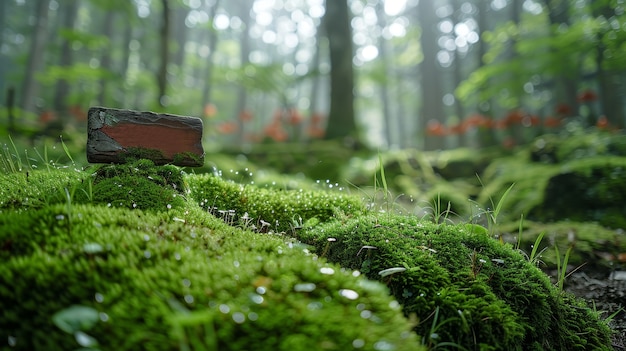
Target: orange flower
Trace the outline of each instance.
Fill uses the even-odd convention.
[[[521,124],[523,120],[524,116],[523,112],[519,110],[516,110],[509,112],[505,118],[505,121],[506,125]]]
[[[282,125],[278,122],[274,121],[269,125],[265,127],[264,132],[265,136],[266,136],[278,142],[286,141],[288,139],[288,135],[286,131],[282,128]]]
[[[311,124],[313,125],[317,125],[323,121],[324,119],[324,115],[320,113],[316,112],[311,115]]]
[[[466,118],[463,123],[464,124],[468,127],[477,126],[481,127],[482,126],[488,126],[490,123],[490,119],[483,115],[479,114],[473,114]]]
[[[572,108],[568,105],[564,103],[561,103],[556,106],[555,111],[558,115],[566,116],[570,116],[572,113]]]
[[[86,112],[83,111],[81,107],[77,105],[74,105],[69,108],[69,113],[78,121],[83,121],[87,120],[87,116]]]
[[[44,111],[40,114],[39,119],[39,121],[43,123],[47,123],[56,119],[56,114],[55,116],[54,112],[47,110],[49,111]]]
[[[539,125],[541,122],[538,116],[534,115],[526,115],[522,121],[522,125],[526,127],[535,126]]]
[[[315,139],[319,139],[323,138],[325,134],[325,130],[317,126],[314,125],[310,125],[307,131],[307,135],[311,138]]]
[[[438,121],[434,120],[430,120],[427,126],[426,131],[428,135],[437,136],[444,136],[449,134],[449,132],[445,126],[443,125]]]
[[[604,116],[600,116],[596,124],[596,127],[600,129],[607,129],[609,126],[609,122],[606,116],[602,115]]]
[[[297,125],[301,123],[303,119],[297,109],[293,108],[292,108],[287,111],[288,116],[288,123],[292,125]]]
[[[595,101],[597,99],[597,95],[591,90],[585,90],[577,96],[577,101],[583,103]]]
[[[449,129],[451,133],[456,135],[463,134],[467,131],[467,127],[465,124],[461,123],[453,126]]]
[[[245,109],[241,111],[239,115],[239,119],[243,122],[247,122],[251,121],[253,117],[252,113],[248,110],[245,110]]]
[[[203,110],[203,114],[205,118],[212,118],[216,116],[218,111],[216,106],[214,104],[210,103],[209,103],[205,105]]]
[[[217,131],[221,134],[226,134],[226,135],[235,133],[238,129],[237,123],[233,122],[223,122],[216,126]]]
[[[561,119],[560,119],[556,117],[547,117],[544,121],[544,126],[551,128],[555,128],[560,126],[561,124]]]

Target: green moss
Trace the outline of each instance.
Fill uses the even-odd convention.
[[[188,178],[190,192],[189,196],[197,201],[204,208],[231,223],[242,224],[241,218],[246,214],[250,219],[247,223],[255,226],[258,230],[267,225],[265,231],[270,230],[278,232],[293,230],[304,222],[316,217],[319,221],[330,221],[338,214],[349,215],[358,215],[364,213],[365,209],[359,198],[337,191],[286,190],[282,191],[274,189],[260,188],[252,184],[244,185],[228,181],[213,175],[196,175]]]
[[[539,251],[546,249],[541,255],[540,260],[547,268],[556,269],[556,258],[553,246],[558,245],[561,255],[570,247],[574,248],[568,260],[569,264],[576,266],[585,265],[596,265],[602,268],[609,268],[614,265],[618,254],[626,251],[626,242],[622,241],[623,231],[609,229],[594,223],[585,223],[569,221],[562,221],[550,223],[544,223],[524,220],[521,238],[519,238],[519,223],[512,223],[506,224],[501,228],[504,233],[515,233],[504,235],[505,240],[518,247],[525,253],[530,254],[538,236],[544,232],[543,241],[540,245]],[[560,257],[561,262],[564,257]]]
[[[71,192],[75,191],[78,183],[88,180],[89,174],[85,172],[78,172],[66,169],[52,169],[49,171],[39,171],[19,172],[7,174],[0,174],[0,209],[19,208],[23,209],[32,208],[40,208],[52,204],[64,202],[66,201],[65,189]]]
[[[73,305],[90,307],[98,311],[99,321],[85,332],[97,340],[101,349],[175,350],[185,345],[201,349],[246,350],[253,346],[257,350],[351,349],[356,343],[366,350],[380,349],[383,344],[398,350],[416,350],[418,345],[399,309],[382,285],[367,281],[347,271],[308,256],[297,243],[279,236],[264,236],[231,228],[200,211],[191,210],[198,225],[174,220],[171,213],[152,213],[78,204],[73,209],[72,232],[68,233],[58,216],[68,209],[61,205],[35,210],[0,214],[0,240],[3,263],[0,267],[0,299],[4,316],[0,321],[0,337],[11,342],[17,350],[63,350],[80,348],[74,336],[61,331],[50,319],[54,314]],[[173,210],[178,217],[186,212]]]
[[[161,150],[135,147],[128,147],[124,153],[120,154],[122,157],[122,163],[130,163],[134,162],[138,160],[145,159],[155,162],[164,160],[165,158]]]
[[[182,165],[191,164],[199,166],[203,165],[204,161],[204,159],[203,158],[198,156],[198,155],[191,152],[184,152],[182,153],[178,153],[174,155],[173,159],[173,163],[177,165]]]
[[[361,270],[367,277],[385,282],[393,294],[404,307],[405,314],[414,315],[418,322],[415,331],[433,345],[444,342],[455,343],[468,349],[481,350],[573,350],[599,349],[610,350],[609,330],[588,308],[581,308],[582,303],[558,292],[547,276],[509,246],[501,244],[488,236],[485,229],[476,225],[435,225],[412,217],[384,215],[358,218],[339,223],[335,222],[300,233],[299,238],[304,242],[315,246],[317,252],[344,267]],[[587,331],[583,340],[578,333],[582,330]],[[431,337],[434,331],[438,338]]]
[[[180,168],[171,165],[157,166],[150,160],[143,159],[127,164],[102,166],[94,172],[93,187],[90,191],[93,195],[91,201],[101,204],[106,204],[110,206],[123,207],[134,209],[150,209],[161,211],[175,207],[181,207],[185,206],[184,198],[186,186],[184,179],[184,173]]]

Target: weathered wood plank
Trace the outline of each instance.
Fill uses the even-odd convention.
[[[90,163],[123,163],[130,158],[147,158],[158,164],[171,164],[196,167],[202,166],[204,162],[204,152],[202,144],[203,125],[201,118],[191,117],[99,107],[91,107],[88,112],[88,127],[87,158]]]

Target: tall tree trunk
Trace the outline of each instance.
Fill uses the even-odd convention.
[[[491,1],[492,0],[479,0],[477,5],[478,7],[478,14],[477,16],[479,29],[481,38],[490,29],[488,23],[488,13]],[[477,146],[482,147],[493,146],[496,142],[495,129],[481,126],[477,133]],[[479,102],[477,108],[478,112],[487,118],[493,120],[493,114],[492,109],[493,103],[491,98],[490,98],[483,102]],[[487,52],[487,44],[485,40],[479,40],[477,54],[479,59],[477,70],[485,65],[484,57]]]
[[[31,41],[30,48],[24,81],[22,88],[22,93],[20,106],[24,111],[35,112],[36,106],[36,98],[38,97],[39,87],[35,77],[41,67],[44,60],[45,46],[45,41],[47,37],[47,26],[50,0],[37,0],[35,18],[36,20]]]
[[[244,29],[241,34],[240,43],[240,59],[241,67],[245,67],[249,63],[250,47],[250,38],[249,34],[250,26],[250,15],[251,7],[247,0],[240,3],[240,17],[242,21],[242,26]],[[238,136],[240,144],[243,143],[244,137],[244,121],[241,117],[245,111],[247,107],[248,94],[246,89],[243,85],[239,85],[237,93],[237,116],[235,116],[238,124]]]
[[[122,50],[123,54],[120,60],[119,67],[119,73],[121,78],[124,82],[127,80],[129,61],[131,53],[130,44],[132,40],[133,36],[133,27],[131,23],[130,18],[124,21],[125,23],[124,33],[122,43]],[[122,105],[130,105],[130,94],[123,94],[116,100],[121,101]],[[126,13],[125,16],[130,16],[130,14]],[[124,83],[123,86],[127,86]]]
[[[178,68],[181,73],[184,64],[185,54],[185,45],[187,41],[188,28],[186,25],[185,20],[189,12],[188,7],[179,5],[175,12],[175,26],[174,30],[175,40],[175,51],[174,55],[173,62]]]
[[[164,107],[168,104],[167,89],[167,68],[169,61],[169,48],[170,26],[170,9],[168,0],[162,0],[162,12],[161,39],[160,53],[161,63],[157,76],[158,90],[158,104],[160,107]]]
[[[54,108],[59,114],[59,120],[62,126],[66,124],[67,108],[67,103],[66,99],[70,92],[70,88],[69,84],[65,79],[61,78],[57,82],[54,94]],[[77,0],[74,0],[66,2],[66,8],[63,14],[64,17],[62,26],[67,30],[73,30],[75,26],[75,22],[78,11],[79,4]],[[64,39],[62,45],[59,66],[67,68],[73,65],[73,52],[70,40]]]
[[[606,117],[611,126],[622,128],[625,126],[625,119],[623,97],[621,96],[623,91],[622,77],[617,72],[608,70],[604,67],[605,53],[606,47],[602,40],[603,33],[598,35],[598,41],[599,45],[596,46],[596,58],[598,86],[598,93],[600,105],[600,109],[599,113]],[[615,9],[607,5],[605,6],[596,6],[594,9],[594,16],[598,17],[601,16],[607,19],[610,19],[616,16]]]
[[[3,42],[5,26],[5,20],[7,9],[7,1],[0,1],[0,48],[4,47],[3,46]],[[8,65],[8,61],[5,55],[0,55],[0,96],[4,95],[5,91],[5,83],[6,79],[5,74],[6,66]]]
[[[420,39],[423,55],[423,60],[420,64],[422,99],[420,118],[423,126],[422,130],[426,131],[430,123],[445,123],[446,118],[444,112],[442,100],[442,88],[440,64],[438,63],[437,56],[439,49],[438,42],[439,34],[437,30],[437,18],[433,1],[420,1],[418,4],[418,17],[422,30],[421,39]],[[444,138],[440,136],[432,136],[424,134],[424,149],[429,150],[439,149],[445,147]]]
[[[204,78],[203,82],[202,105],[203,110],[208,104],[212,103],[212,83],[214,63],[214,53],[217,47],[218,41],[218,30],[212,26],[208,30],[209,51],[202,75]],[[212,5],[209,16],[209,23],[213,24],[219,6],[220,0],[215,0],[215,3]]]
[[[573,111],[578,111],[577,93],[579,78],[578,63],[570,62],[561,62],[558,64],[570,64],[573,66],[568,71],[571,75],[564,75],[555,78],[555,85],[553,94],[557,102],[564,103],[571,107]],[[558,26],[565,25],[569,26],[570,22],[569,13],[569,1],[559,0],[544,0],[545,4],[548,9],[548,15],[551,26],[551,30],[554,36],[558,35]]]
[[[349,10],[347,0],[326,0],[326,11],[324,17],[324,21],[329,44],[330,64],[330,108],[327,127],[325,135],[326,139],[345,139],[350,137],[357,138],[354,105],[354,95],[353,48]]]
[[[102,33],[105,37],[109,38],[113,38],[113,26],[116,12],[109,10],[106,14],[103,25],[103,29]],[[101,58],[100,66],[103,70],[108,71],[112,71],[111,52],[113,46],[111,40],[108,46],[103,50]],[[107,95],[107,78],[102,78],[100,81],[100,92],[98,98],[99,103],[102,107],[106,105]]]
[[[399,147],[398,135],[393,134],[394,127],[389,90],[390,81],[393,77],[390,73],[390,62],[387,45],[388,41],[381,35],[378,40],[379,59],[383,67],[383,74],[386,80],[379,87],[380,89],[385,135],[387,146],[390,149]],[[386,24],[386,14],[384,10],[384,4],[381,2],[377,2],[376,9],[378,16],[378,23],[381,28],[385,28]]]

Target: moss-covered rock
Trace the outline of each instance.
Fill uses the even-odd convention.
[[[0,335],[5,347],[18,350],[66,350],[84,347],[107,349],[177,350],[183,348],[237,350],[302,350],[317,349],[342,350],[357,348],[367,350],[391,349],[414,350],[419,346],[408,321],[403,318],[398,305],[388,294],[385,287],[308,255],[304,246],[284,237],[254,234],[228,226],[197,208],[159,213],[90,205],[53,205],[40,210],[10,211],[0,214],[0,298],[3,317],[0,321]]]
[[[334,222],[302,232],[297,236],[304,242],[315,246],[320,255],[347,268],[358,269],[371,279],[377,279],[387,284],[393,294],[404,307],[405,313],[417,321],[416,332],[432,346],[456,345],[475,350],[610,350],[609,329],[605,323],[598,321],[598,316],[585,307],[584,302],[557,290],[545,274],[509,246],[492,239],[484,228],[476,225],[439,225],[421,221],[414,217],[383,215],[356,218],[342,222]]]

